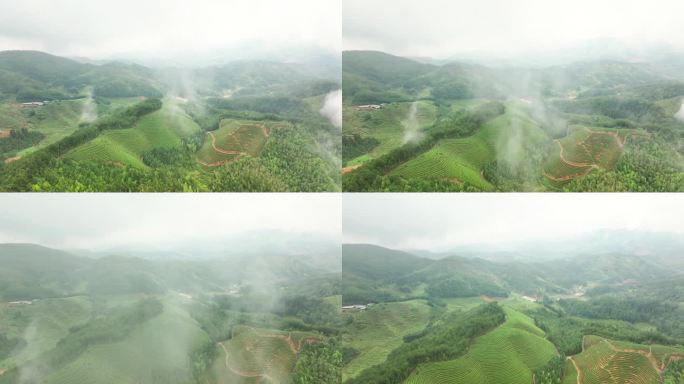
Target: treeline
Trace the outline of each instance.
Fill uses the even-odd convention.
[[[563,313],[544,308],[537,311],[533,316],[536,326],[545,331],[547,337],[558,349],[562,354],[573,355],[582,352],[582,340],[584,335],[595,335],[618,340],[625,340],[637,343],[648,344],[675,344],[676,340],[656,331],[645,330],[626,322],[618,320],[595,320],[572,316],[568,316]]]
[[[495,284],[486,281],[482,279],[472,279],[466,278],[452,277],[430,283],[426,289],[426,293],[432,296],[443,298],[458,297],[473,297],[483,295],[495,297],[504,297],[508,296],[508,291]]]
[[[297,359],[292,375],[292,384],[336,384],[341,383],[342,353],[340,349],[340,343],[336,339],[332,338],[331,339],[311,344],[306,344]]]
[[[471,135],[485,123],[494,118],[501,115],[505,112],[505,106],[498,102],[490,102],[477,108],[473,111],[459,111],[435,123],[424,140],[418,143],[408,143],[378,158],[368,162],[358,169],[348,174],[343,176],[343,187],[345,191],[379,191],[394,190],[393,185],[402,185],[402,178],[386,176],[389,172],[401,164],[431,149],[438,141],[448,138],[463,137]],[[465,184],[461,186],[453,186],[458,190],[467,190],[474,187]]]
[[[420,364],[454,359],[466,354],[473,339],[488,332],[505,321],[505,314],[502,308],[495,303],[489,303],[480,306],[465,313],[449,313],[443,320],[432,325],[421,335],[403,344],[392,352],[383,363],[367,369],[357,376],[348,380],[346,383],[351,384],[363,383],[392,384],[403,382]]]
[[[566,356],[562,354],[553,358],[544,366],[534,371],[533,376],[533,384],[561,384],[565,375]]]
[[[342,159],[344,163],[357,157],[367,153],[380,144],[380,142],[376,137],[364,136],[359,133],[356,133],[352,135],[343,135],[342,140]]]
[[[654,325],[658,331],[677,339],[684,343],[684,324],[680,321],[684,313],[678,301],[669,301],[661,298],[615,297],[608,296],[587,301],[567,300],[558,301],[562,308],[569,314],[594,319],[615,319],[635,323],[642,322]]]
[[[145,115],[160,109],[162,105],[161,99],[147,99],[126,109],[120,110],[89,125],[83,125],[75,132],[59,141],[29,155],[21,160],[3,167],[0,177],[1,189],[9,191],[24,191],[33,189],[34,180],[52,171],[57,165],[70,163],[58,159],[72,149],[95,138],[103,131],[114,129],[122,129],[131,127]]]

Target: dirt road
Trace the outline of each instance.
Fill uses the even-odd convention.
[[[563,162],[571,166],[576,167],[597,167],[596,164],[583,163],[571,161],[572,160],[567,160],[564,155],[564,148],[562,144],[559,140],[555,140],[555,142],[559,145],[560,149],[560,157]]]
[[[568,358],[572,363],[574,366],[577,372],[577,384],[581,384],[581,377],[582,373],[580,367],[572,357],[568,357]]]
[[[231,367],[229,363],[229,354],[225,345],[221,342],[217,343],[221,346],[225,354],[225,361],[224,359],[225,367],[227,368],[233,373],[239,376],[248,378],[252,378],[256,377],[261,378],[265,378],[272,382],[272,378],[266,374],[258,373],[259,372],[244,371]]]
[[[215,151],[223,154],[232,155],[239,155],[244,154],[244,152],[232,150],[228,150],[222,149],[216,146],[216,139],[213,133],[214,132],[208,132],[212,139],[212,147]]]

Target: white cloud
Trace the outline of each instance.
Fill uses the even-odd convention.
[[[124,245],[155,245],[205,239],[213,239],[246,233],[251,231],[274,230],[297,233],[311,233],[338,238],[341,232],[341,198],[339,194],[236,194],[213,193],[208,194],[0,194],[0,242],[28,242],[63,248],[102,249]]]
[[[339,0],[295,0],[289,1],[267,0],[106,0],[99,1],[75,0],[25,0],[20,2],[5,1],[0,4],[0,49],[43,49],[55,54],[99,58],[135,53],[156,54],[188,54],[226,48],[238,48],[245,45],[270,46],[310,45],[336,52],[340,50],[341,32],[341,13]]]
[[[426,56],[442,58],[465,52],[493,52],[508,54],[517,51],[542,48],[553,49],[595,38],[613,38],[638,43],[649,42],[669,43],[682,48],[684,29],[679,17],[684,13],[684,2],[676,0],[663,0],[656,3],[646,0],[566,0],[558,1],[536,0],[491,0],[469,1],[434,0],[417,1],[405,0],[344,0],[343,8],[344,49],[377,49],[408,56]]]
[[[344,241],[351,243],[369,242],[391,247],[439,250],[447,249],[456,245],[504,242],[534,239],[546,239],[570,236],[605,229],[618,229],[652,231],[682,232],[681,219],[684,215],[684,195],[677,194],[436,194],[346,194],[343,198],[343,225]]]
[[[324,100],[324,104],[319,112],[324,116],[328,118],[335,127],[342,128],[342,90],[337,90],[331,92],[327,94]]]

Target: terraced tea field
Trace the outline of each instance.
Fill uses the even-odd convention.
[[[476,339],[469,351],[465,356],[455,360],[423,364],[417,367],[405,383],[409,384],[438,383],[465,383],[469,384],[486,383],[507,384],[530,383],[532,379],[532,371],[543,366],[556,355],[555,347],[544,338],[544,332],[535,326],[531,318],[510,308],[504,307],[507,317],[506,322],[494,330]]]
[[[467,138],[449,139],[442,140],[430,150],[402,164],[393,170],[391,174],[411,178],[431,178],[448,179],[457,182],[467,182],[486,191],[494,189],[492,185],[482,176],[485,165],[495,160],[499,159],[513,163],[523,160],[525,151],[519,151],[519,147],[509,143],[524,143],[525,147],[530,150],[541,147],[545,140],[545,134],[535,121],[531,119],[524,107],[512,102],[507,104],[505,113],[484,125],[478,132]]]
[[[254,122],[246,121],[230,120],[226,119],[221,121],[220,128],[212,132],[208,132],[204,144],[197,155],[197,159],[198,163],[206,167],[213,167],[222,165],[241,156],[249,155],[254,157],[259,155],[271,133],[271,129],[276,129],[284,124],[282,123]]]
[[[168,148],[180,145],[182,138],[199,131],[199,126],[188,116],[172,105],[171,101],[165,100],[162,109],[143,117],[137,125],[131,128],[107,131],[90,141],[73,149],[64,157],[76,160],[85,161],[97,161],[117,163],[143,168],[142,154],[156,148]]]
[[[235,326],[231,339],[220,343],[218,347],[220,351],[211,369],[210,375],[214,383],[258,383],[264,380],[268,382],[281,383],[288,382],[290,374],[293,368],[299,353],[306,344],[315,342],[320,339],[316,334],[303,332],[287,332],[241,326]]]
[[[543,174],[552,185],[557,187],[576,178],[583,176],[595,169],[610,169],[614,167],[618,160],[624,146],[629,137],[637,137],[642,135],[638,131],[629,129],[613,130],[602,128],[575,127],[568,136],[556,141],[544,164]]]
[[[595,336],[585,336],[583,343],[583,352],[573,357],[573,359],[581,371],[581,384],[608,383],[640,384],[653,383],[658,383],[661,373],[672,359],[684,356],[684,350],[673,347],[655,345],[650,346],[618,341],[614,341]]]
[[[373,305],[366,311],[354,313],[354,321],[345,333],[344,345],[359,351],[358,355],[342,369],[343,380],[357,375],[365,369],[383,362],[392,350],[400,346],[403,342],[403,336],[420,331],[427,325],[430,313],[430,308],[424,300],[414,300],[405,302],[385,303]]]

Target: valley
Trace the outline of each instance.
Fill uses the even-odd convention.
[[[451,256],[427,258],[406,252],[365,244],[343,244],[343,305],[360,307],[343,311],[345,322],[342,339],[344,383],[592,383],[680,383],[684,347],[684,331],[679,320],[684,314],[684,298],[681,294],[684,269],[681,259],[668,256],[683,251],[681,242],[673,239],[661,244],[663,254],[643,256],[627,253],[619,255],[585,253],[547,261],[533,259],[508,261],[489,258],[485,251],[478,257]],[[642,246],[652,240],[639,239]]]
[[[681,58],[655,62],[586,61],[540,68],[506,67],[456,62],[434,64],[375,51],[344,51],[343,56],[344,123],[343,132],[343,184],[346,191],[682,191],[684,171],[682,145],[684,126],[677,114],[684,98],[684,79],[669,69],[681,64]],[[415,127],[412,141],[405,140],[407,121]],[[417,106],[416,114],[409,113],[410,106]]]

